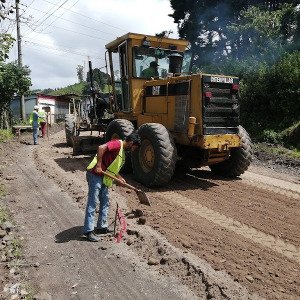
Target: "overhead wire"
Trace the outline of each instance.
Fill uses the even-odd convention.
[[[61,27],[54,25],[52,25],[52,27],[60,29],[71,32],[73,33],[82,35],[90,37],[95,39],[102,40],[106,42],[107,42],[110,40],[101,38],[99,36],[95,36],[83,33],[69,29]],[[30,28],[28,24],[26,24],[29,28]],[[30,36],[24,36],[27,38]]]
[[[75,11],[71,10],[70,11],[70,12],[81,16],[97,22],[108,26],[122,31],[123,32],[129,32],[125,30],[123,29],[125,28],[122,28],[115,26],[112,25],[96,19],[90,17]],[[47,0],[41,0],[43,1],[53,5],[56,5],[52,2]],[[66,8],[61,8],[64,9]]]
[[[62,57],[60,53],[58,53],[58,51],[54,49],[50,49],[46,47],[43,48],[46,48],[42,51],[51,52],[52,55],[56,55],[57,56]],[[35,51],[39,51],[39,54],[41,50],[36,48],[40,48],[40,46],[36,45],[31,45],[25,44],[24,47],[27,48],[31,48],[31,50]],[[64,59],[76,61],[78,62],[78,58],[73,57],[73,55],[69,55],[67,56],[63,56],[65,57],[62,59],[66,60]],[[97,58],[95,58],[95,60],[100,60]]]
[[[54,23],[57,19],[61,18],[62,14],[63,15],[68,11],[66,10],[64,11],[60,14],[60,16],[56,16],[56,17],[51,23],[46,25],[46,27],[45,27],[40,31],[42,32]],[[68,9],[70,9],[76,5],[80,0],[78,0],[72,4]],[[33,37],[34,38],[36,35]]]
[[[43,17],[39,19],[36,23],[36,28],[38,28],[40,26],[48,19],[57,11],[66,3],[70,0],[63,0],[65,1],[56,8],[54,7],[49,10],[48,9],[47,15],[48,14],[46,18],[43,20],[42,20],[43,18]],[[49,14],[48,13],[49,12],[54,8],[55,8],[54,11]],[[38,23],[41,19],[42,21],[40,23]]]
[[[59,17],[56,18],[59,19],[66,21],[70,23],[84,27],[98,32],[110,35],[113,33],[111,32],[106,32],[89,26],[81,24],[77,22],[72,21],[65,18]],[[39,12],[45,13],[44,11],[34,8],[30,8],[32,9]],[[51,25],[53,22],[50,24]]]
[[[26,44],[30,44],[45,48],[51,49],[63,52],[75,54],[75,55],[86,56],[84,57],[90,56],[97,59],[101,60],[105,60],[104,58],[98,57],[90,54],[82,53],[81,53],[77,51],[72,50],[74,49],[70,49],[63,47],[56,48],[51,45],[46,43],[37,43],[30,41],[25,40],[24,43]]]
[[[20,18],[25,12],[26,14],[26,10],[27,12],[28,8],[30,8],[30,7],[34,2],[36,0],[32,0],[32,2],[28,5],[26,5],[26,9],[20,14]]]
[[[98,60],[105,61],[105,58],[100,57],[89,53],[89,54],[77,52],[78,51],[73,51],[72,49],[64,48],[59,48],[53,47],[50,45],[46,43],[36,43],[29,41],[25,41],[25,45],[28,46],[30,46],[30,44],[33,46],[41,48],[45,48],[49,50],[54,50],[54,51],[67,53],[85,57],[89,57]],[[112,60],[116,63],[118,61],[114,60]]]
[[[32,26],[36,26],[37,29],[38,25],[38,21],[39,22],[47,15],[52,11],[54,7],[52,7],[45,12],[43,12],[43,16],[41,17],[36,21],[32,24]],[[22,3],[20,4],[26,7],[28,6]],[[26,30],[24,33],[25,34],[27,34]]]
[[[61,17],[67,12],[79,15],[83,17],[99,23],[104,24],[110,27],[115,28],[124,32],[128,32],[123,29],[92,18],[85,15],[72,10],[72,8],[81,0],[78,0],[69,7],[68,8],[62,7],[70,0],[66,0],[61,3],[61,1],[56,4],[46,0],[41,0],[51,4],[55,6],[44,12],[39,10],[31,6],[35,0],[33,0],[20,15],[24,15],[30,9],[36,10],[44,13],[43,17],[39,18],[36,22],[33,23],[34,28],[31,28],[29,24],[25,23],[29,29],[35,32],[44,24],[47,26],[43,28],[42,27],[41,32],[50,27],[56,28],[68,31],[77,34],[83,35],[92,38],[108,42],[108,40],[100,37],[91,35],[65,28],[54,25],[53,24],[56,20],[61,19],[68,22],[87,28],[106,34],[112,34],[91,27],[86,25],[81,24]],[[85,57],[89,56],[94,59],[102,61],[106,59],[89,54],[89,55],[72,50],[65,48],[66,49],[51,47],[49,47],[49,44],[45,46],[41,43],[37,43],[30,41],[25,41],[25,47],[29,47],[33,50],[37,51],[36,47],[40,48],[42,47],[45,51],[49,51],[55,55],[60,55],[54,52],[67,53],[71,55],[75,55]],[[56,17],[49,25],[44,23],[52,17]],[[54,14],[60,9],[65,11],[59,15]],[[64,57],[69,58],[69,55]],[[36,34],[33,38],[37,35]]]

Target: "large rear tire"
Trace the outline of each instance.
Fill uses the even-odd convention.
[[[72,139],[75,135],[75,118],[73,114],[66,114],[65,117],[65,132],[67,145],[72,147],[73,146],[73,142]]]
[[[132,153],[132,160],[134,175],[137,181],[141,182],[144,185],[150,187],[158,187],[167,184],[170,180],[174,173],[177,156],[177,150],[173,138],[167,129],[163,125],[156,123],[145,123],[137,130],[141,138],[141,146]]]
[[[125,138],[131,134],[135,129],[133,124],[129,121],[124,119],[115,119],[109,123],[106,133],[106,141],[109,141],[113,139],[118,139],[125,140]],[[120,172],[127,173],[132,173],[131,151],[125,151],[126,159],[125,158],[125,163],[122,168]]]
[[[241,126],[239,126],[239,135],[241,139],[241,146],[237,148],[232,148],[229,159],[222,162],[214,165],[210,165],[210,168],[213,173],[226,177],[233,178],[239,176],[245,172],[248,168],[252,160],[253,154],[252,142],[246,130]]]

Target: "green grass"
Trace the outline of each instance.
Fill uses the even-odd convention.
[[[0,197],[2,197],[6,195],[6,190],[4,184],[3,185],[0,181]]]
[[[37,293],[36,292],[33,287],[28,284],[21,284],[22,289],[25,289],[26,290],[28,294],[26,295],[24,299],[26,300],[30,300],[37,299],[33,296]]]
[[[13,135],[11,130],[8,130],[0,129],[0,143],[1,143],[10,139],[13,138]]]
[[[8,215],[6,211],[1,206],[0,208],[0,224],[1,224],[7,221],[8,219]]]
[[[83,82],[79,83],[77,83],[57,90],[50,93],[50,95],[58,96],[68,94],[75,94],[79,96],[83,95],[84,90],[85,86],[85,83]]]
[[[12,254],[14,258],[13,259],[9,264],[11,266],[18,268],[20,267],[19,263],[20,259],[22,256],[22,246],[23,248],[22,242],[20,238],[16,236],[7,247],[4,248],[2,253],[6,255]],[[34,294],[36,294],[35,290],[27,283],[23,284],[21,284],[22,288],[22,289],[26,290],[27,294],[28,295],[25,295],[23,299],[28,300],[33,300],[34,298]],[[7,221],[11,221],[9,217],[8,213],[4,208],[0,206],[0,225],[5,222]],[[0,184],[0,196],[4,194],[5,192],[4,186]],[[1,250],[0,253],[1,255]]]
[[[284,156],[287,158],[296,159],[300,159],[300,151],[297,149],[296,148],[292,149],[288,149],[282,146],[278,145],[270,146],[270,144],[262,143],[254,143],[253,145],[254,151],[259,151],[267,153],[267,154]]]
[[[15,258],[19,259],[21,257],[22,253],[22,244],[19,238],[14,238],[12,241],[11,246],[10,244],[11,248],[11,252],[14,256]]]

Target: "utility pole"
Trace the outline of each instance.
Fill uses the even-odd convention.
[[[17,33],[17,40],[18,58],[18,66],[21,67],[22,67],[22,53],[21,42],[20,25],[19,6],[19,0],[15,0],[16,11],[16,15]],[[20,115],[23,121],[26,121],[25,110],[25,101],[23,93],[21,96],[20,94]]]

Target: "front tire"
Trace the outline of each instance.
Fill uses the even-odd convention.
[[[241,139],[241,146],[237,148],[233,148],[228,159],[220,163],[214,165],[210,165],[210,168],[213,173],[226,177],[233,178],[239,176],[245,172],[248,168],[252,160],[253,154],[252,142],[246,130],[241,126],[239,126],[239,135]]]
[[[145,123],[137,130],[141,138],[141,146],[132,153],[132,160],[134,175],[137,181],[141,182],[144,185],[150,187],[158,187],[167,184],[170,180],[174,173],[177,157],[177,153],[173,138],[167,129],[163,125],[156,123]]]
[[[118,139],[125,140],[125,138],[131,134],[135,129],[133,124],[129,121],[124,119],[115,119],[109,123],[106,133],[106,141],[109,141],[114,139]],[[121,170],[121,172],[128,173],[132,173],[131,151],[125,151],[125,162]]]

